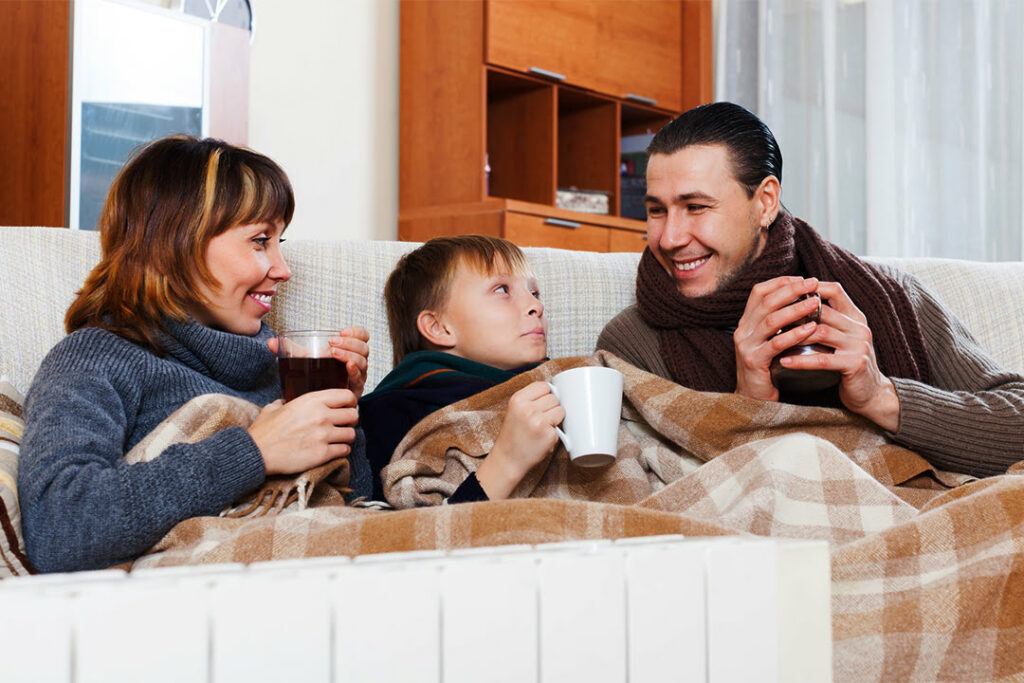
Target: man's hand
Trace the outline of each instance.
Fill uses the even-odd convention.
[[[899,424],[899,401],[892,383],[879,369],[871,331],[862,312],[857,308],[839,283],[786,276],[760,283],[753,288],[734,335],[737,365],[737,393],[764,400],[778,401],[778,391],[771,382],[770,363],[778,353],[794,345],[818,343],[833,348],[836,352],[787,356],[779,360],[785,368],[797,370],[834,370],[840,372],[839,397],[844,406],[890,431],[897,431]],[[817,291],[821,301],[820,323],[812,322],[782,333],[776,332],[811,313],[819,304],[813,297],[793,303],[800,295]]]
[[[797,344],[806,343],[816,326],[813,322],[779,334],[779,330],[812,313],[819,306],[819,301],[813,297],[793,303],[798,297],[817,290],[819,282],[814,278],[784,276],[760,283],[753,287],[742,316],[733,335],[737,370],[737,393],[762,400],[777,401],[780,394],[771,381],[770,366],[772,359],[782,351]]]
[[[863,313],[857,308],[838,282],[820,282],[817,288],[822,300],[827,300],[828,304],[822,304],[820,322],[806,339],[806,343],[819,343],[835,349],[834,354],[813,354],[783,358],[781,362],[784,367],[792,369],[829,369],[839,371],[842,375],[839,387],[839,399],[850,410],[867,418],[887,430],[894,432],[899,428],[899,400],[892,381],[880,371],[873,343],[873,337]]]
[[[564,421],[565,412],[545,382],[538,381],[530,384],[516,392],[509,400],[506,414],[494,446],[476,472],[477,479],[490,500],[506,499],[529,470],[551,453],[558,439],[554,426]]]
[[[341,329],[337,336],[331,337],[329,341],[332,351],[332,356],[345,364],[348,376],[348,388],[354,394],[357,400],[362,395],[365,385],[367,375],[369,348],[369,334],[366,329],[357,326]],[[270,351],[276,355],[278,350],[276,336],[267,340],[267,345]]]

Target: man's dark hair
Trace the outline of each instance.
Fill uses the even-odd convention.
[[[688,110],[663,127],[653,138],[646,151],[649,156],[656,154],[672,154],[684,148],[695,145],[723,144],[728,148],[734,178],[746,189],[748,197],[752,197],[765,177],[772,175],[782,184],[782,155],[778,144],[769,127],[753,113],[741,106],[730,102],[714,102]]]

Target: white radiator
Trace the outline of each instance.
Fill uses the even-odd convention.
[[[258,681],[448,683],[511,682],[519,683],[712,681],[716,682],[831,681],[830,565],[826,543],[748,538],[694,539],[672,536],[605,542],[580,542],[439,552],[415,552],[232,565],[218,565],[126,572],[108,571],[6,579],[0,583],[0,679],[5,683],[36,681],[78,683],[156,682],[251,683]]]

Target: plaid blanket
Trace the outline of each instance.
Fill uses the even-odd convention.
[[[689,535],[746,534],[823,539],[832,547],[834,669],[836,680],[1022,680],[1024,669],[1024,478],[1013,472],[983,480],[935,471],[919,456],[889,441],[879,429],[846,411],[759,402],[732,395],[695,392],[640,371],[607,354],[552,361],[509,382],[431,415],[406,436],[385,474],[385,492],[391,502],[407,509],[380,511],[334,505],[312,506],[251,519],[197,518],[180,523],[134,567],[462,547],[677,533]],[[598,363],[615,367],[625,374],[619,459],[606,469],[582,470],[571,467],[561,446],[523,481],[511,500],[458,505],[436,505],[474,470],[496,435],[508,396],[523,385],[577,365]]]
[[[192,399],[165,419],[126,454],[125,459],[129,464],[152,461],[172,444],[198,442],[227,427],[236,426],[248,427],[258,415],[260,407],[243,399],[221,394],[203,394]],[[252,494],[221,512],[221,516],[234,517],[259,516],[273,511],[279,512],[289,506],[302,510],[312,502],[315,494],[318,504],[343,502],[343,493],[349,491],[350,468],[347,458],[337,458],[319,466],[295,475],[278,475],[267,477],[263,485]]]

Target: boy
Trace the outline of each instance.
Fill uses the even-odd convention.
[[[434,238],[401,258],[386,283],[384,295],[396,367],[360,403],[360,421],[365,433],[374,483],[374,500],[383,500],[380,472],[389,462],[396,446],[416,423],[431,412],[496,385],[538,365],[545,359],[547,323],[535,280],[520,248],[503,239],[480,235]],[[533,382],[513,395],[494,447],[478,468],[447,500],[452,503],[507,498],[525,474],[552,451],[558,439],[554,427],[564,419],[564,411],[545,382]]]

